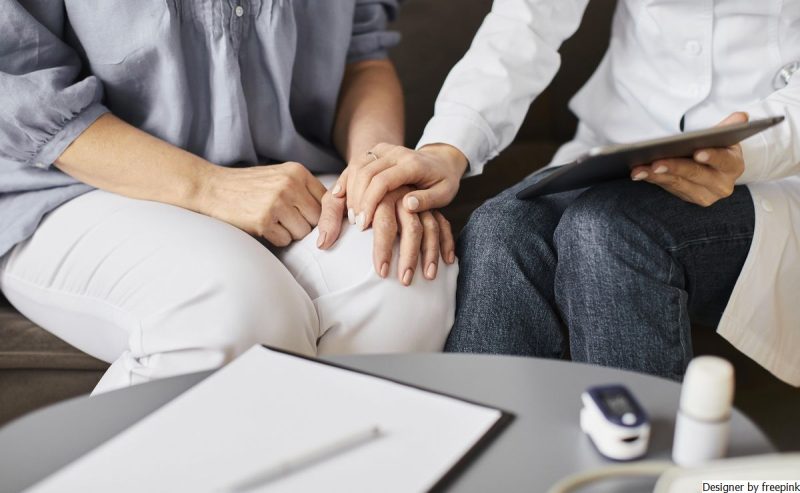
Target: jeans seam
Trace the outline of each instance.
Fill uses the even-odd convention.
[[[689,327],[689,332],[682,330],[684,320],[688,324],[690,324],[688,317],[688,304],[684,307],[680,291],[677,295],[678,300],[675,321],[676,327],[678,330],[678,335],[679,343],[682,351],[681,358],[682,364],[689,355],[689,341],[691,341],[691,324]],[[667,283],[675,289],[679,291],[681,290],[674,285],[674,276],[676,272],[676,260],[670,256],[670,265],[667,279]],[[689,336],[687,340],[687,335]]]
[[[688,247],[696,245],[716,242],[720,242],[736,241],[744,239],[752,239],[754,233],[742,233],[734,235],[724,235],[710,236],[705,238],[690,240],[674,246],[670,246],[666,248],[667,251],[673,253]]]

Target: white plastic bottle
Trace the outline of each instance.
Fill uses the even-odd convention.
[[[724,457],[727,451],[730,431],[730,422],[734,390],[734,370],[732,365],[722,358],[711,356],[700,356],[690,362],[684,379],[680,401],[680,407],[677,415],[672,456],[675,464],[686,467],[698,465],[708,461]]]

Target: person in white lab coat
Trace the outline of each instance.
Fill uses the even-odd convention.
[[[787,117],[780,125],[730,148],[699,150],[692,159],[668,159],[632,169],[630,179],[528,201],[513,198],[524,182],[486,203],[473,214],[459,241],[460,270],[456,320],[446,349],[559,357],[569,351],[573,359],[680,378],[691,356],[690,322],[713,324],[728,341],[786,382],[800,386],[800,233],[800,75],[794,75],[800,64],[800,0],[620,0],[614,18],[610,47],[593,76],[569,104],[580,122],[574,139],[560,148],[552,163],[566,163],[596,145],[634,141],[725,123],[778,115]],[[449,74],[417,150],[378,144],[368,159],[352,164],[339,182],[355,221],[364,228],[370,225],[377,202],[389,191],[408,183],[419,188],[403,197],[406,209],[417,211],[442,206],[453,200],[462,174],[474,175],[512,141],[530,104],[552,80],[560,66],[559,45],[577,30],[588,0],[496,0],[467,53]]]

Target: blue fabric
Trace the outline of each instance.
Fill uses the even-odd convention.
[[[714,327],[720,319],[747,256],[754,231],[755,213],[749,189],[737,186],[732,196],[706,208],[689,204],[655,186],[627,181],[612,182],[589,189],[545,196],[532,201],[518,201],[513,195],[527,184],[525,180],[477,209],[459,239],[458,251],[460,262],[456,319],[445,349],[454,352],[483,352],[557,358],[569,356],[577,361],[632,370],[680,380],[692,355],[690,321]]]
[[[202,2],[190,0],[0,0],[0,256],[32,233],[46,212],[90,189],[50,165],[97,118],[108,111],[151,134],[223,166],[299,161],[315,173],[339,172],[344,164],[330,142],[338,94],[346,63],[386,57],[386,50],[398,42],[398,34],[386,31],[387,21],[395,16],[399,0],[253,0]]]

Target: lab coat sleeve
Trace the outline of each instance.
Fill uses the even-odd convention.
[[[751,120],[774,116],[783,115],[786,119],[781,123],[742,142],[742,148],[745,164],[745,173],[737,180],[737,184],[744,184],[774,180],[800,174],[800,75],[796,75],[788,86],[781,90],[775,92],[766,98],[744,110],[749,114]]]
[[[417,148],[434,143],[446,143],[458,148],[469,160],[469,175],[478,174],[482,171],[484,164],[510,144],[516,135],[533,100],[548,86],[559,69],[561,60],[558,50],[563,41],[573,35],[579,26],[589,0],[495,0],[490,13],[485,19],[466,54],[451,71],[442,88],[435,105],[435,114],[426,127]]]

